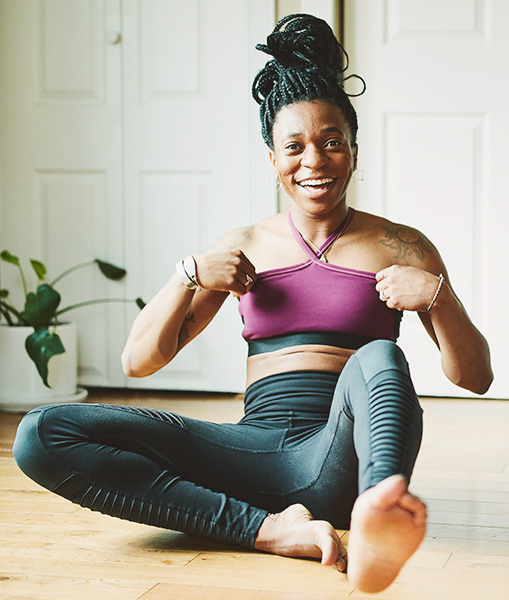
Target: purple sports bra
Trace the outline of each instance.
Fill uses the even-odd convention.
[[[375,339],[397,340],[402,313],[388,308],[380,299],[375,287],[376,281],[374,273],[337,266],[321,260],[304,240],[294,224],[289,213],[289,225],[297,241],[309,257],[307,261],[296,265],[261,272],[251,291],[240,298],[239,311],[244,324],[243,335],[249,345],[249,355],[257,354],[302,344],[321,344],[343,348],[356,349]],[[351,207],[344,222],[332,233],[319,250],[321,255],[341,234],[353,218],[354,211]]]

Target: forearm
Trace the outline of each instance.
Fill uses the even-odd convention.
[[[168,363],[175,355],[179,348],[179,337],[182,326],[187,315],[195,292],[185,287],[175,273],[170,280],[144,308],[135,319],[122,355],[122,366],[126,375],[133,377],[142,377],[152,374]]]
[[[444,282],[443,287],[431,311],[425,315],[429,317],[437,344],[441,353],[442,368],[449,380],[460,387],[479,394],[484,394],[488,389],[493,379],[493,374],[491,369],[489,348],[486,340],[470,320],[463,306],[448,284]]]

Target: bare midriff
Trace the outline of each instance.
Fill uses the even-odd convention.
[[[264,377],[284,372],[304,370],[330,371],[340,373],[354,350],[345,349],[321,345],[301,345],[256,355],[249,357],[247,361],[247,386]]]

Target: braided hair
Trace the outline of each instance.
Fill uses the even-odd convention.
[[[273,150],[273,127],[278,112],[285,106],[302,101],[322,100],[338,106],[342,111],[349,125],[353,143],[355,144],[358,126],[356,113],[343,87],[343,82],[352,77],[359,78],[365,87],[359,95],[364,93],[366,85],[363,79],[355,74],[343,79],[343,73],[348,67],[348,55],[336,39],[330,26],[323,20],[309,14],[293,14],[285,17],[278,22],[274,30],[267,38],[267,44],[258,44],[255,48],[273,57],[255,77],[252,88],[252,96],[260,106],[260,115],[262,136],[266,144]]]

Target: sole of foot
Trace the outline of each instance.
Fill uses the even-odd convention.
[[[370,593],[380,592],[392,583],[402,567],[419,546],[425,534],[427,514],[425,504],[417,497],[409,493],[405,476],[395,475],[388,478],[361,494],[356,501],[352,513],[348,545],[348,580],[362,591]]]

